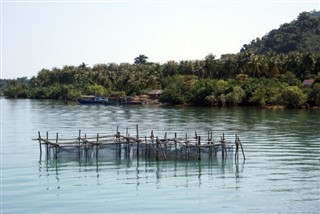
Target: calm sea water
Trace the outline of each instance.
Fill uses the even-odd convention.
[[[232,109],[206,108],[169,108],[138,106],[126,107],[65,105],[59,102],[30,100],[10,100],[1,98],[1,213],[320,213],[320,110],[266,110],[247,108]],[[128,126],[130,133],[135,134],[135,124],[139,124],[140,135],[149,135],[151,130],[161,137],[167,131],[170,137],[176,132],[180,135],[197,132],[205,136],[208,130],[213,131],[214,138],[219,139],[223,132],[228,140],[233,141],[236,133],[242,140],[247,160],[243,161],[242,156],[237,163],[231,158],[224,160],[219,158],[209,161],[149,161],[133,159],[108,160],[91,158],[79,160],[60,159],[47,161],[39,156],[39,146],[37,141],[32,141],[40,130],[43,136],[47,130],[52,137],[58,131],[60,136],[69,136],[76,137],[79,129],[88,134],[115,132],[117,125],[123,133]]]

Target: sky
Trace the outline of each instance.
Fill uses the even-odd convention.
[[[282,24],[290,22],[295,19],[303,11],[320,10],[320,0],[223,0],[117,0],[100,0],[94,1],[78,0],[1,0],[1,79],[14,79],[20,77],[33,77],[42,69],[61,68],[65,65],[79,65],[83,62],[89,66],[97,64],[118,63],[133,63],[135,57],[143,54],[149,57],[148,61],[162,63],[172,60],[178,61],[185,60],[201,60],[210,53],[218,57],[223,54],[239,52],[243,45],[258,37],[260,38],[273,29],[277,29]]]

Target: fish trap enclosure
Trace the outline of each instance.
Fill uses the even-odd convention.
[[[59,133],[55,133],[55,138],[49,138],[49,132],[46,132],[46,136],[42,138],[40,131],[38,133],[38,138],[36,139],[39,143],[40,153],[40,158],[44,152],[47,159],[68,158],[101,158],[105,159],[128,158],[143,158],[157,161],[164,160],[199,160],[215,158],[221,153],[221,158],[225,158],[233,154],[233,149],[235,145],[235,158],[239,158],[239,147],[241,149],[244,160],[245,158],[244,151],[239,137],[236,134],[234,142],[226,141],[224,134],[217,140],[213,140],[212,134],[209,130],[206,136],[197,135],[197,131],[192,135],[177,136],[176,132],[171,139],[165,132],[163,139],[155,135],[153,129],[148,136],[139,136],[139,129],[137,124],[135,137],[130,135],[127,127],[124,135],[120,134],[118,126],[114,134],[101,134],[91,135],[83,134],[80,129],[77,137],[69,138],[59,138]]]

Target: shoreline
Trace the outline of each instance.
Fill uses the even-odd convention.
[[[177,104],[177,105],[165,103],[161,103],[158,99],[142,98],[141,101],[142,101],[142,105],[152,106],[169,107],[179,107],[184,108],[188,107],[207,108],[223,108],[227,109],[238,108],[254,108],[259,109],[280,110],[289,110],[293,109],[306,110],[320,110],[320,106],[313,106],[293,107],[289,107],[282,105],[274,105],[256,106],[252,105],[242,106],[244,105],[236,106],[217,106],[219,105],[207,106],[194,105],[184,104]],[[0,96],[0,99],[17,100],[27,99],[32,100],[44,100],[61,101],[68,105],[71,104],[78,104],[78,102],[73,100],[74,101],[67,101],[60,99],[43,99],[23,98],[8,98],[4,96]]]

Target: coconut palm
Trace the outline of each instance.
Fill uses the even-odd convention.
[[[134,64],[146,64],[147,62],[148,57],[142,54],[142,55],[137,56],[139,57],[134,58]]]

